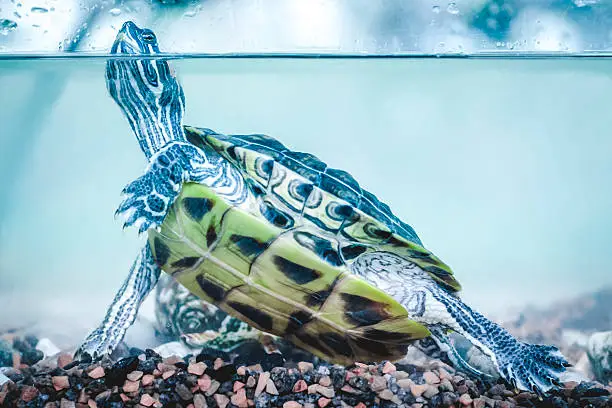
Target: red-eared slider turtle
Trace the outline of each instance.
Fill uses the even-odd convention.
[[[140,232],[148,232],[148,239],[101,325],[91,333],[78,352],[98,356],[111,352],[133,321],[140,303],[156,284],[161,270],[171,275],[189,291],[257,329],[282,337],[331,362],[348,364],[357,361],[397,360],[405,355],[408,346],[416,340],[430,336],[448,350],[460,367],[470,370],[447,341],[446,331],[459,332],[491,358],[503,377],[518,388],[543,392],[557,384],[568,363],[554,346],[524,344],[461,301],[457,294],[460,288],[449,267],[426,249],[412,228],[394,216],[389,207],[359,185],[347,172],[331,168],[311,154],[292,151],[267,135],[223,135],[208,129],[183,126],[184,95],[166,60],[151,58],[160,52],[153,32],[127,21],[119,32],[111,52],[126,56],[145,55],[150,58],[115,58],[107,62],[106,79],[109,92],[126,116],[149,163],[144,174],[125,188],[125,198],[117,212],[125,215],[125,226],[138,225]]]

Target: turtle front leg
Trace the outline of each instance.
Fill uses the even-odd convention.
[[[150,162],[142,176],[126,186],[122,192],[126,196],[117,210],[115,215],[123,215],[125,219],[124,228],[134,225],[139,225],[139,234],[152,227],[156,228],[160,226],[179,193],[183,183],[189,181],[197,181],[206,170],[207,159],[201,150],[191,144],[183,142],[170,142],[151,157]]]
[[[133,324],[140,306],[148,294],[153,290],[160,276],[160,269],[153,259],[148,242],[142,249],[132,266],[128,276],[117,293],[107,312],[105,317],[99,326],[90,333],[75,353],[75,359],[81,359],[87,354],[95,359],[105,355],[111,354],[121,341],[129,327]]]

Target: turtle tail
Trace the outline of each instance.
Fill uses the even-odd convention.
[[[555,346],[530,344],[519,341],[503,328],[472,309],[457,297],[441,289],[432,293],[435,298],[446,307],[450,320],[441,323],[462,335],[469,340],[493,361],[501,376],[515,388],[534,392],[541,396],[552,388],[560,386],[560,376],[570,364]]]

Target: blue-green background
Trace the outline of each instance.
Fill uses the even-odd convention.
[[[464,287],[463,298],[489,316],[501,316],[530,304],[542,305],[612,284],[612,86],[610,62],[589,60],[198,60],[174,61],[187,98],[186,123],[228,133],[268,133],[294,149],[311,152],[333,166],[347,170],[416,229],[426,246],[451,266]],[[0,61],[0,327],[39,322],[49,326],[66,321],[65,337],[76,343],[102,315],[141,244],[134,229],[122,231],[121,221],[113,218],[122,187],[141,173],[146,163],[126,121],[105,90],[103,60]]]

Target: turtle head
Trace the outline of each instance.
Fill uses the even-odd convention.
[[[160,53],[156,36],[150,29],[141,29],[132,22],[127,20],[119,31],[111,49],[111,54],[118,56],[108,60],[106,68],[106,82],[109,93],[125,114],[135,134],[144,153],[149,157],[169,142],[185,140],[182,124],[185,100],[183,90],[170,68],[167,60],[155,56]]]

